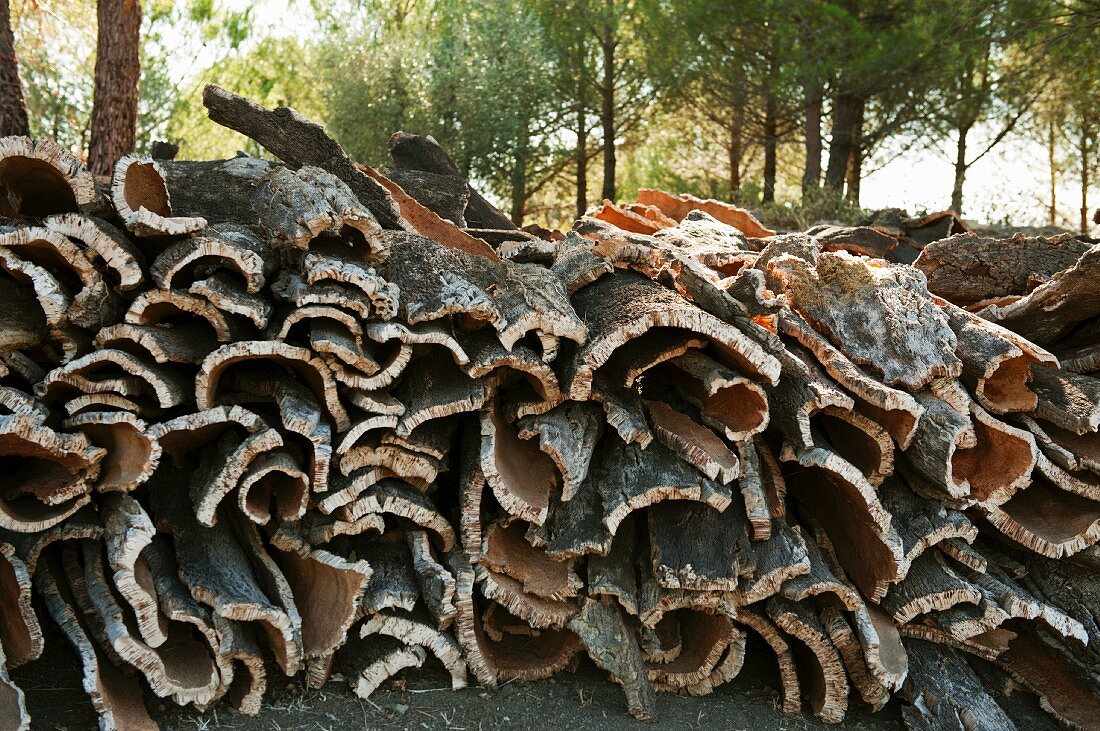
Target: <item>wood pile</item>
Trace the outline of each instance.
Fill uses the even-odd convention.
[[[42,620],[52,618],[79,654],[86,689],[105,729],[155,728],[146,699],[257,713],[270,672],[304,676],[313,687],[340,676],[363,698],[401,670],[441,663],[455,688],[537,679],[573,668],[585,655],[623,686],[630,714],[653,719],[656,690],[705,695],[740,673],[751,634],[776,658],[781,708],[838,723],[852,702],[880,709],[896,696],[914,728],[1014,728],[963,654],[1000,665],[1064,723],[1085,729],[1100,719],[1100,433],[1100,247],[1078,239],[990,241],[967,234],[916,244],[916,267],[876,259],[891,250],[842,245],[866,233],[775,234],[741,208],[648,190],[633,204],[595,208],[566,235],[517,230],[471,187],[432,139],[400,134],[391,139],[392,170],[357,165],[317,126],[288,109],[267,110],[213,86],[203,98],[213,120],[251,137],[282,163],[244,157],[206,163],[123,157],[108,185],[49,140],[0,139],[0,463],[0,729],[28,727],[23,694],[6,672],[42,652]]]

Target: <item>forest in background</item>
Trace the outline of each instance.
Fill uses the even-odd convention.
[[[207,121],[201,102],[201,85],[212,81],[268,106],[287,105],[324,124],[353,157],[370,164],[385,164],[387,137],[397,129],[433,135],[517,222],[560,224],[601,199],[629,199],[643,186],[730,200],[761,210],[774,226],[801,227],[816,219],[858,217],[861,183],[870,171],[907,152],[925,149],[949,156],[954,175],[942,180],[942,204],[968,215],[967,177],[974,165],[1015,139],[1045,157],[1043,179],[1005,182],[1042,192],[1046,223],[1088,230],[1100,175],[1100,0],[752,0],[340,0],[335,3],[300,0],[0,0],[0,117],[6,134],[20,129],[11,99],[22,96],[31,135],[50,135],[86,158],[100,173],[127,146],[146,151],[155,139],[178,143],[185,159],[264,153],[248,141]],[[1082,204],[1071,211],[1057,193],[1070,186]],[[124,109],[131,86],[137,114]]]

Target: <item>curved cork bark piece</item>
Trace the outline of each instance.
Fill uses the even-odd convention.
[[[450,570],[437,560],[428,533],[424,531],[406,531],[405,536],[412,560],[413,569],[420,591],[420,596],[439,629],[446,629],[452,625],[456,616],[455,597],[455,579]]]
[[[665,662],[647,662],[649,678],[656,690],[677,690],[712,681],[712,677],[738,633],[729,617],[721,613],[684,609],[664,616],[677,621],[682,642],[680,650],[675,658]]]
[[[145,706],[138,677],[121,672],[90,637],[91,633],[59,566],[52,559],[35,577],[35,587],[44,600],[48,611],[78,654],[82,669],[82,686],[98,716],[100,728],[106,731],[152,731],[160,727],[151,719]]]
[[[1038,396],[1038,403],[1032,415],[1037,418],[1047,421],[1060,428],[1078,435],[1093,433],[1100,430],[1100,379],[1068,372],[1036,364],[1032,369],[1032,388]]]
[[[452,553],[447,558],[455,577],[456,586],[455,603],[456,609],[455,634],[462,648],[470,670],[481,685],[492,687],[514,680],[533,680],[548,677],[571,665],[581,649],[581,640],[568,629],[535,630],[509,614],[498,603],[480,601],[474,594],[474,571],[461,555]],[[494,636],[488,624],[490,613],[519,632],[506,631]],[[487,604],[488,609],[484,618],[478,608]]]
[[[1095,720],[1100,712],[1100,702],[1093,691],[1086,687],[1058,657],[1053,656],[1043,644],[1025,634],[1018,634],[1008,642],[1008,649],[994,661],[1039,696],[1041,707],[1070,728],[1085,729],[1095,725]]]
[[[122,308],[119,298],[85,251],[63,234],[41,226],[27,226],[0,232],[0,247],[15,256],[44,268],[54,276],[71,299],[71,305],[66,314],[69,322],[78,327],[94,330],[116,320]]]
[[[494,249],[481,239],[471,236],[451,221],[443,218],[408,194],[401,186],[379,171],[371,167],[356,165],[358,169],[380,184],[390,195],[398,207],[402,218],[409,228],[450,248],[493,261],[500,261],[500,257]]]
[[[721,321],[677,294],[635,273],[618,271],[577,292],[573,299],[578,313],[588,324],[590,337],[577,351],[567,368],[563,383],[569,383],[570,398],[583,401],[591,395],[593,378],[599,368],[609,361],[616,349],[656,328],[675,328],[707,338],[717,353],[743,371],[774,383],[779,375],[779,362],[738,329]]]
[[[55,363],[70,360],[79,352],[85,337],[71,322],[69,314],[73,304],[72,293],[50,270],[18,255],[10,249],[0,247],[0,271],[6,275],[5,280],[11,283],[5,293],[5,310],[12,313],[12,321],[5,324],[2,339],[6,349],[24,348],[31,350],[34,360]],[[44,351],[40,355],[32,351]],[[27,378],[32,381],[38,378]]]
[[[433,627],[425,616],[414,613],[378,613],[366,619],[360,627],[360,639],[375,634],[389,636],[411,646],[420,646],[431,652],[436,658],[440,660],[451,676],[452,689],[457,690],[467,686],[466,664],[463,659],[461,649],[450,634],[445,634]]]
[[[946,305],[944,309],[958,338],[957,354],[963,362],[962,380],[980,404],[994,413],[1029,412],[1036,408],[1038,398],[1029,385],[1032,379],[1031,364],[1041,364],[1058,367],[1058,359],[1035,346],[1026,350],[1018,346],[1019,336],[952,305]]]
[[[819,609],[819,618],[828,635],[831,642],[840,654],[851,683],[855,688],[864,702],[877,712],[886,706],[890,698],[890,689],[883,685],[872,673],[866,662],[858,639],[851,625],[842,612],[835,607],[826,606]]]
[[[31,533],[45,530],[63,522],[89,501],[89,492],[100,471],[99,463],[105,455],[105,451],[92,445],[83,434],[69,434],[58,432],[41,423],[37,417],[26,413],[0,414],[0,454],[8,466],[7,473],[0,481],[0,528],[21,533]]]
[[[196,281],[218,271],[233,272],[243,278],[247,294],[257,294],[265,285],[265,268],[269,272],[274,267],[265,263],[272,258],[267,244],[247,229],[231,224],[219,224],[197,234],[180,240],[170,245],[161,252],[152,263],[150,270],[151,279],[157,288],[167,290],[176,289],[185,291]]]
[[[188,289],[189,293],[205,298],[218,309],[228,315],[245,318],[258,330],[266,329],[273,310],[271,298],[263,291],[251,295],[247,290],[247,285],[242,283],[238,277],[225,270],[217,270],[193,282]]]
[[[472,378],[465,373],[450,359],[426,356],[415,360],[405,368],[401,383],[393,389],[392,395],[407,408],[400,418],[395,431],[399,436],[407,436],[420,426],[433,420],[482,409],[491,395],[491,386],[486,380]]]
[[[304,274],[304,283],[312,287],[328,284],[347,285],[356,289],[371,302],[376,317],[385,320],[392,318],[397,312],[400,294],[397,286],[378,275],[374,268],[366,265],[358,258],[319,252],[309,252],[302,258],[301,267]]]
[[[87,255],[101,268],[109,271],[103,272],[103,277],[112,285],[123,291],[133,290],[144,282],[144,257],[123,233],[109,223],[101,219],[74,213],[61,213],[47,216],[41,224],[49,230],[65,236],[79,244]]]
[[[701,352],[690,351],[671,360],[670,367],[661,369],[666,377],[687,400],[698,408],[701,422],[720,431],[730,441],[743,441],[764,430],[769,424],[771,416],[765,389],[742,375],[730,370]]]
[[[166,640],[159,648],[151,648],[139,639],[116,599],[106,576],[102,549],[99,545],[85,542],[83,546],[84,574],[88,595],[95,610],[102,619],[107,636],[114,650],[122,660],[138,669],[144,676],[154,694],[160,697],[171,697],[179,706],[191,703],[204,704],[213,699],[221,679],[209,645],[193,636],[190,628],[170,624],[167,629]]]
[[[373,256],[383,253],[385,247],[381,235],[381,227],[372,212],[364,207],[348,185],[337,176],[318,167],[306,165],[294,170],[279,166],[272,169],[259,180],[251,197],[251,206],[261,228],[277,248],[293,250],[308,250],[312,243],[336,239],[350,250],[364,256]]]
[[[800,344],[812,353],[829,376],[855,398],[857,409],[877,422],[888,431],[901,449],[908,449],[924,409],[910,393],[889,387],[870,376],[815,330],[798,314],[790,310],[779,312],[776,322],[780,331],[797,339]]]
[[[926,290],[923,275],[908,267],[874,264],[870,261],[841,252],[821,254],[815,266],[794,256],[783,256],[769,263],[769,272],[782,281],[791,306],[856,364],[877,374],[885,384],[915,391],[939,377],[958,377],[963,365],[955,354],[957,339],[944,314]],[[890,333],[884,342],[881,333]]]
[[[648,512],[648,528],[653,574],[663,588],[711,591],[736,591],[741,576],[751,576],[756,569],[756,558],[750,546],[747,520],[738,505],[732,505],[721,512],[708,505],[689,501],[668,501],[651,506]]]
[[[160,648],[168,639],[168,625],[159,610],[151,567],[143,553],[152,542],[156,531],[151,519],[139,502],[127,495],[111,494],[103,496],[99,504],[101,517],[104,523],[107,563],[112,572],[114,588],[133,612],[137,633],[150,648]]]
[[[198,365],[218,345],[215,331],[206,323],[184,322],[165,327],[161,326],[119,323],[100,329],[92,343],[96,348],[122,350],[136,354],[140,357],[146,356],[159,364],[174,363]]]
[[[465,178],[453,171],[427,171],[415,169],[406,169],[400,166],[383,168],[384,174],[420,203],[441,217],[450,221],[461,228],[466,228],[465,210],[471,196]],[[517,234],[518,230],[514,229],[510,233]]]
[[[289,530],[273,535],[271,556],[286,580],[301,619],[302,659],[306,661],[331,656],[344,644],[353,624],[359,617],[363,597],[373,570],[366,560],[346,560],[324,549],[312,548],[303,538],[293,537]]]
[[[1054,275],[1025,296],[1006,304],[992,304],[979,311],[980,315],[1019,334],[1040,346],[1045,346],[1056,342],[1071,331],[1076,325],[1100,314],[1100,298],[1097,294],[1100,277],[1100,246],[1094,245],[1082,254],[1075,263]]]
[[[96,351],[73,360],[47,374],[36,390],[44,400],[49,401],[65,394],[80,393],[112,393],[131,398],[143,397],[155,404],[155,408],[168,410],[189,402],[191,393],[190,379],[188,375],[170,365],[156,365],[144,361],[139,357],[121,350],[106,349]]]
[[[401,301],[399,316],[410,324],[440,319],[450,314],[457,314],[467,320],[482,321],[494,328],[505,348],[509,349],[528,333],[553,336],[583,343],[587,336],[585,325],[573,310],[563,284],[551,271],[538,265],[495,262],[445,247],[430,239],[410,234],[388,234],[391,244],[390,256],[378,268],[380,275],[400,287]]]
[[[842,721],[847,710],[849,689],[848,679],[839,652],[833,644],[825,627],[806,603],[795,603],[780,597],[773,597],[766,602],[767,613],[779,628],[796,640],[791,646],[801,678],[805,680],[803,688],[814,714],[827,723],[838,723]]]
[[[290,379],[285,372],[270,373],[246,365],[231,373],[225,380],[225,385],[234,392],[241,394],[238,399],[245,402],[260,401],[273,401],[278,411],[278,424],[282,426],[283,441],[299,448],[304,455],[312,491],[316,493],[327,493],[332,449],[332,427],[322,412],[321,408],[310,389],[296,380]],[[262,451],[268,451],[270,442],[264,441]]]
[[[240,327],[203,297],[187,293],[158,290],[148,290],[135,297],[124,317],[125,322],[136,325],[150,326],[160,324],[198,323],[210,328],[218,342],[227,342],[237,339],[242,333]]]
[[[815,442],[833,450],[856,467],[873,486],[877,487],[894,472],[894,443],[887,431],[869,417],[852,410],[832,406],[828,406],[811,417],[811,433]]]
[[[998,506],[982,505],[983,514],[992,526],[1011,540],[1045,556],[1056,558],[1071,556],[1100,541],[1100,502],[1060,488],[1038,473],[1031,484],[1018,492],[1008,501]]]
[[[579,636],[588,654],[598,666],[610,673],[612,679],[622,685],[627,699],[627,708],[631,715],[640,720],[651,720],[655,717],[656,699],[643,656],[633,632],[625,622],[620,610],[608,601],[590,599],[585,601],[580,613],[570,621],[568,627]]]
[[[610,547],[605,557],[597,553],[588,557],[586,580],[586,591],[589,597],[614,597],[622,608],[630,614],[637,616],[639,612],[639,591],[635,566],[640,549],[636,527],[639,517],[629,516],[620,525],[610,543]]]
[[[829,531],[830,540],[836,548],[842,565],[863,594],[876,602],[884,596],[888,586],[902,575],[903,549],[901,540],[892,525],[890,513],[883,507],[872,486],[854,466],[834,453],[820,447],[798,452],[789,443],[784,445],[781,459],[785,462],[796,462],[801,466],[786,475],[789,492],[799,500],[803,509]]]
[[[878,492],[882,505],[891,515],[891,524],[896,530],[901,539],[904,552],[901,576],[905,576],[913,562],[932,546],[955,540],[970,544],[978,537],[978,530],[962,512],[917,495],[903,478],[895,477],[888,480],[880,487]]]
[[[232,513],[225,515],[211,527],[202,526],[195,517],[185,492],[174,488],[173,481],[181,478],[174,468],[161,465],[150,486],[150,497],[157,528],[173,537],[181,578],[196,599],[212,609],[214,614],[225,619],[257,624],[267,639],[283,672],[288,675],[296,674],[301,662],[301,620],[293,603],[285,603],[290,590],[274,576],[271,562],[257,545],[259,537],[248,533],[243,518],[233,522]],[[238,536],[237,528],[244,528]]]
[[[655,207],[663,214],[676,221],[682,221],[693,211],[702,211],[720,222],[736,228],[746,236],[763,238],[776,233],[766,228],[748,211],[732,204],[711,199],[701,199],[689,194],[674,195],[658,189],[639,189],[637,202],[642,205]]]
[[[677,411],[664,402],[645,400],[645,406],[653,425],[654,434],[661,443],[697,469],[708,478],[727,485],[741,474],[740,462],[736,453],[728,447],[724,441],[708,428],[694,421],[687,415]]]
[[[349,680],[353,692],[359,697],[366,700],[387,680],[406,669],[421,667],[427,658],[427,651],[421,646],[409,646],[396,639],[386,635],[373,634],[365,638],[352,637],[337,654],[337,666],[342,675]]]
[[[863,605],[863,600],[857,590],[851,585],[835,576],[816,541],[804,541],[806,558],[809,562],[810,572],[789,579],[782,584],[779,594],[793,602],[804,602],[815,596],[832,595],[834,600],[849,611],[854,611]],[[799,527],[794,527],[794,531],[801,533]]]
[[[527,525],[520,521],[512,521],[505,525],[496,520],[484,530],[483,546],[479,565],[497,574],[503,574],[519,582],[523,592],[551,600],[559,601],[575,598],[583,587],[583,583],[575,571],[572,560],[559,561],[552,558],[525,540]]]
[[[510,613],[531,626],[540,629],[557,629],[566,625],[579,611],[579,602],[575,599],[566,599],[558,600],[545,598],[525,591],[524,586],[520,581],[502,573],[498,573],[479,563],[475,568],[475,572],[481,592],[487,599],[497,602]]]
[[[930,291],[960,306],[965,306],[994,298],[1026,294],[1036,280],[1044,281],[1073,266],[1088,249],[1089,245],[1070,235],[1049,238],[1025,236],[1018,234],[1007,240],[967,234],[932,242],[924,248],[913,265],[925,273]]]
[[[494,399],[481,410],[480,421],[481,427],[480,470],[500,505],[511,515],[536,525],[542,525],[546,520],[552,495],[558,482],[558,473],[553,461],[532,442],[521,438],[519,430],[504,420],[498,399]]]
[[[401,533],[392,532],[364,541],[348,542],[354,549],[358,558],[367,562],[372,570],[361,604],[360,613],[365,616],[385,610],[400,610],[412,612],[420,598],[418,583],[414,574],[409,546]]]
[[[510,352],[486,329],[458,336],[463,348],[471,360],[462,367],[471,378],[484,379],[499,388],[511,387],[518,382],[507,409],[511,420],[532,414],[543,413],[563,401],[556,375],[545,359],[545,351],[541,354],[525,344],[515,344]]]
[[[41,218],[52,214],[71,213],[90,213],[101,207],[94,177],[78,159],[54,141],[46,138],[37,140],[22,136],[11,136],[0,139],[0,186],[8,191],[4,203],[0,204],[0,216],[19,220]]]
[[[790,579],[810,573],[812,569],[807,552],[807,545],[801,533],[797,531],[784,520],[774,521],[772,533],[768,538],[754,543],[751,549],[756,558],[755,568],[751,575],[745,578],[739,590],[738,605],[745,605],[762,601],[780,592],[782,585]]]
[[[919,639],[910,639],[905,643],[910,661],[910,673],[899,695],[908,703],[902,707],[902,716],[909,728],[934,729],[980,728],[1001,731],[1014,731],[1017,727],[991,696],[986,691],[978,677],[957,651],[949,647]]]
[[[207,220],[202,217],[174,215],[165,173],[159,162],[148,156],[129,154],[119,159],[114,166],[111,185],[111,201],[127,229],[137,237],[179,236],[201,231],[207,227]]]
[[[64,428],[85,434],[93,445],[106,451],[104,458],[99,462],[100,472],[93,488],[99,492],[129,492],[141,485],[152,475],[160,461],[161,449],[159,442],[149,435],[148,425],[133,414],[123,411],[91,411],[72,416],[63,422]]]
[[[350,420],[346,410],[340,400],[331,371],[327,365],[308,350],[275,341],[244,341],[224,345],[213,352],[203,361],[195,385],[195,396],[198,409],[209,409],[217,403],[219,382],[225,373],[235,365],[255,360],[270,361],[279,366],[284,366],[296,372],[310,389],[317,400],[324,405],[337,430],[341,432],[350,428]]]
[[[966,483],[969,490],[969,497],[983,505],[999,505],[1009,500],[1016,492],[1029,484],[1038,453],[1034,438],[1029,432],[996,419],[975,403],[971,403],[970,409],[976,440],[975,447],[955,451],[951,458],[951,472],[953,481]],[[989,465],[997,465],[997,469],[989,469]]]
[[[592,209],[586,214],[627,231],[644,234],[652,234],[664,228],[676,225],[676,221],[661,213],[658,209],[654,208],[659,218],[649,218],[628,208],[621,208],[608,199],[604,199],[602,205],[597,209]]]
[[[7,731],[26,731],[30,728],[31,718],[26,706],[25,697],[22,690],[13,683],[9,675],[3,647],[0,645],[0,716],[3,720],[3,728]]]
[[[592,252],[588,241],[571,231],[565,238],[554,247],[552,269],[565,285],[567,293],[571,296],[581,289],[594,282],[601,277],[613,273],[614,267],[610,262]]]
[[[978,589],[952,569],[937,551],[931,551],[923,554],[913,561],[905,577],[892,586],[880,604],[894,619],[898,625],[906,624],[920,615],[944,611],[963,603],[978,606],[983,598]]]
[[[17,554],[15,548],[9,543],[0,542],[0,608],[2,612],[0,623],[0,650],[5,656],[0,662],[1,668],[14,668],[38,658],[41,654],[44,642],[41,626],[32,604],[32,580],[26,564]]]
[[[1053,463],[1072,473],[1089,472],[1100,475],[1100,440],[1095,432],[1079,435],[1041,419],[1035,419],[1019,414],[1016,419],[1032,433],[1042,454]]]
[[[245,516],[259,525],[267,525],[274,517],[279,523],[298,520],[305,514],[310,490],[310,475],[303,470],[299,461],[289,449],[281,448],[259,454],[251,463],[241,478],[238,489],[238,507]]]
[[[523,417],[516,422],[520,439],[531,441],[538,440],[539,449],[551,459],[562,477],[561,502],[570,500],[587,476],[595,450],[603,431],[603,420],[598,407],[588,402],[568,401],[545,413]]]
[[[353,521],[369,514],[388,514],[403,518],[429,531],[438,539],[440,547],[444,552],[449,552],[457,542],[457,537],[451,524],[433,503],[430,497],[410,486],[402,480],[387,478],[367,488],[355,501],[344,508],[345,518]]]
[[[817,366],[807,360],[800,360],[801,368],[785,368],[778,385],[766,387],[769,411],[774,424],[787,440],[800,449],[811,449],[815,444],[811,418],[829,406],[840,411],[851,411],[855,405],[853,399],[837,388]]]
[[[779,673],[779,682],[780,707],[786,714],[799,714],[801,707],[801,688],[795,662],[795,657],[790,645],[779,629],[763,610],[763,607],[743,607],[738,609],[737,621],[760,635],[776,655]]]

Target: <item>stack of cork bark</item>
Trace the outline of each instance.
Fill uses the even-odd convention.
[[[773,234],[745,211],[719,202],[644,190],[636,203],[595,208],[567,233],[517,230],[473,189],[433,139],[398,133],[391,141],[392,170],[357,165],[321,129],[288,109],[266,110],[214,86],[203,97],[212,119],[252,138],[277,158],[187,162],[127,156],[103,182],[49,140],[0,139],[0,648],[0,729],[27,727],[26,699],[5,670],[38,657],[49,617],[78,651],[86,689],[105,729],[153,728],[147,698],[257,713],[270,672],[304,676],[313,687],[339,677],[364,698],[397,672],[440,663],[456,688],[536,679],[572,669],[586,656],[622,685],[632,715],[653,718],[655,690],[705,695],[740,673],[747,647],[775,654],[781,707],[837,723],[853,702],[880,709],[896,696],[914,728],[1014,728],[964,657],[973,655],[1007,670],[1064,723],[1087,728],[1100,718],[1100,434],[1100,247],[1075,238],[990,241],[968,233],[927,241],[962,229],[946,215],[896,229],[823,227],[808,234]]]

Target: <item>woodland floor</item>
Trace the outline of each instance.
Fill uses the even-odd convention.
[[[745,667],[737,678],[704,699],[659,692],[656,723],[643,725],[627,715],[621,689],[586,660],[575,673],[562,673],[549,680],[511,684],[492,690],[474,687],[452,692],[444,669],[427,663],[423,669],[407,671],[386,683],[367,700],[358,699],[343,682],[330,682],[322,691],[307,690],[301,681],[271,674],[262,712],[252,718],[234,714],[223,708],[203,714],[177,709],[169,703],[149,696],[146,702],[163,729],[184,731],[212,729],[269,730],[417,729],[460,731],[499,729],[599,729],[606,731],[661,729],[719,729],[760,731],[766,729],[903,729],[898,700],[877,714],[854,699],[844,723],[828,727],[813,717],[786,715],[777,708],[775,667],[766,647],[750,639]],[[63,637],[52,627],[46,629],[46,650],[38,660],[13,672],[13,678],[26,692],[34,729],[95,729],[97,719],[81,686],[78,659]],[[995,697],[1023,731],[1059,728],[1041,709],[1035,697],[1023,690]],[[1003,683],[1007,678],[984,663],[976,670],[994,674],[995,682]]]

